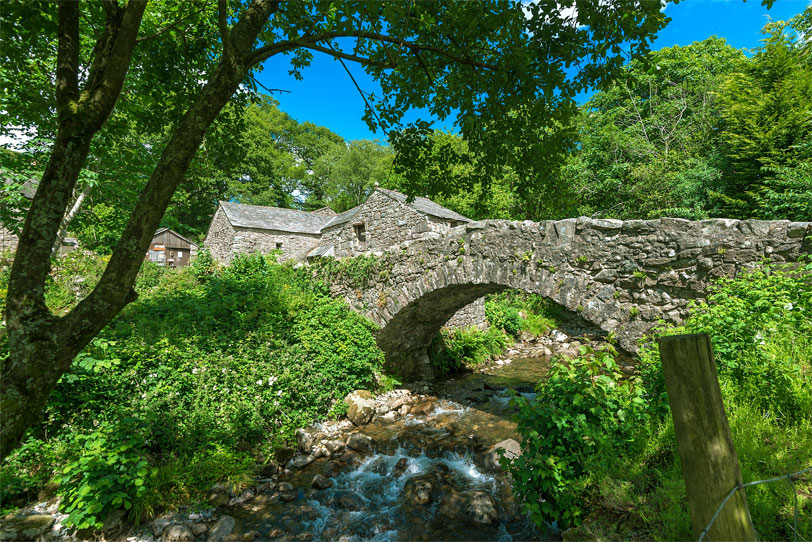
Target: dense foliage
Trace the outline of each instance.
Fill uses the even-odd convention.
[[[547,380],[539,383],[535,400],[516,399],[520,411],[518,418],[524,455],[512,465],[514,481],[527,510],[540,522],[554,522],[561,528],[587,520],[580,532],[623,537],[638,531],[659,539],[684,539],[692,536],[683,482],[657,348],[651,345],[643,347],[640,377],[628,378],[617,372],[608,352],[584,352],[580,358],[558,361]],[[694,307],[684,326],[659,330],[656,335],[704,332],[711,336],[726,410],[745,481],[760,480],[797,471],[812,465],[812,263],[798,269],[767,266],[718,283],[707,302]],[[748,489],[749,508],[760,536],[765,539],[792,539],[794,492],[798,491],[800,507],[799,532],[809,532],[812,501],[804,497],[812,486],[812,478],[797,479],[792,490],[784,483],[764,485]]]
[[[523,436],[522,455],[512,463],[515,494],[525,501],[524,508],[538,524],[557,522],[562,526],[577,522],[583,508],[582,498],[589,481],[590,459],[599,455],[618,456],[630,445],[639,426],[648,420],[640,379],[625,379],[614,361],[611,349],[593,352],[583,347],[582,356],[565,363],[555,363],[543,384],[538,386],[536,398],[529,399],[517,394],[512,403],[519,408],[517,431]]]
[[[682,47],[669,47],[650,53],[645,61],[633,61],[625,67],[625,74],[582,106],[578,126],[580,148],[570,155],[560,175],[570,189],[568,214],[626,218],[652,218],[670,216],[698,219],[714,217],[809,220],[812,183],[809,166],[812,129],[812,50],[807,39],[812,19],[812,7],[808,9],[788,22],[770,22],[763,28],[764,40],[749,58],[716,36]]]
[[[180,500],[195,500],[216,481],[240,480],[252,474],[257,460],[290,440],[294,430],[328,414],[338,399],[357,388],[372,389],[383,358],[372,337],[373,325],[328,296],[326,288],[306,271],[274,263],[273,257],[254,256],[237,259],[229,268],[216,269],[205,254],[190,268],[157,276],[149,265],[140,278],[142,298],[118,317],[76,360],[60,381],[47,406],[46,421],[31,432],[25,445],[0,468],[1,503],[8,505],[52,480],[57,482],[72,523],[79,526],[98,524],[112,508],[126,508],[134,518]],[[60,259],[50,294],[54,310],[65,310],[77,300],[72,288],[80,274],[91,278],[103,268],[104,258],[85,253]],[[9,271],[0,274],[0,286]]]

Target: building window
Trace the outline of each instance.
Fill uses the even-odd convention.
[[[281,250],[282,248],[282,242],[277,242],[275,243],[276,249]]]
[[[355,226],[354,224],[354,229],[357,240],[361,242],[365,242],[366,240],[365,228],[365,224],[356,224]]]

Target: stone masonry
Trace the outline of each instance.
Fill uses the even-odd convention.
[[[17,235],[12,232],[1,225],[0,226],[0,252],[11,251],[16,251],[17,246],[19,240]]]
[[[407,205],[405,196],[400,200],[395,195],[401,195],[395,192],[378,189],[372,193],[364,204],[341,215],[322,230],[324,242],[333,243],[336,256],[342,257],[351,256],[370,250],[383,250],[407,240],[412,239],[426,232],[445,232],[453,225],[470,221],[464,217],[442,218],[422,213]],[[363,227],[363,241],[359,237],[357,227]]]
[[[731,277],[744,270],[758,266],[766,258],[773,262],[793,262],[812,251],[812,223],[802,222],[718,219],[696,221],[668,218],[643,221],[594,220],[585,217],[537,223],[496,220],[474,222],[448,229],[445,233],[427,232],[419,239],[404,241],[381,256],[388,272],[371,278],[370,286],[361,291],[339,282],[332,285],[334,295],[345,296],[350,306],[382,326],[376,340],[386,355],[388,370],[407,379],[432,377],[426,351],[436,334],[455,312],[485,295],[510,288],[541,294],[616,336],[624,350],[637,351],[638,341],[660,320],[675,324],[685,319],[690,301],[704,299],[709,282],[720,277]]]

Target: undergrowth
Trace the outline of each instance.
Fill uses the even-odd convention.
[[[229,267],[218,268],[205,253],[191,266],[179,271],[154,268],[148,262],[139,277],[140,299],[128,307],[81,353],[60,380],[47,405],[44,422],[30,431],[24,443],[0,465],[0,513],[24,503],[50,482],[57,482],[70,523],[79,527],[98,526],[110,510],[123,507],[134,521],[180,503],[198,502],[213,483],[227,481],[237,486],[252,479],[257,465],[273,455],[275,448],[292,442],[294,430],[326,417],[343,396],[357,388],[373,389],[383,360],[373,338],[374,325],[329,297],[327,288],[306,269],[276,263],[273,256],[238,257]],[[47,295],[52,311],[65,311],[92,288],[105,264],[105,258],[84,252],[57,260]],[[6,284],[8,269],[0,273],[0,288]],[[0,359],[8,356],[7,346],[0,346]]]
[[[535,400],[516,399],[523,454],[511,467],[518,497],[537,522],[562,528],[578,526],[570,538],[687,540],[693,536],[669,406],[663,383],[658,351],[653,340],[641,349],[640,377],[632,380],[617,372],[608,352],[583,351],[579,358],[555,362],[549,379],[539,383]],[[715,284],[706,303],[694,305],[683,326],[658,328],[654,336],[689,333],[708,333],[711,337],[726,411],[745,482],[772,478],[812,466],[812,263],[800,268],[764,267]],[[808,533],[812,527],[812,476],[806,475],[795,481],[794,491],[786,481],[756,486],[746,489],[750,511],[760,539],[781,540],[793,538],[795,494],[799,502],[798,531]]]

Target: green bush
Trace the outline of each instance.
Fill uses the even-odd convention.
[[[518,337],[521,331],[526,331],[534,335],[541,335],[558,326],[558,322],[563,316],[562,309],[550,300],[539,295],[513,290],[509,290],[504,292],[486,297],[485,307],[486,315],[489,324],[503,330],[513,337]]]
[[[690,318],[681,326],[660,330],[660,334],[707,333],[711,337],[720,381],[725,399],[754,405],[765,415],[784,421],[807,419],[812,415],[812,272],[812,263],[801,269],[773,266],[765,266],[743,274],[734,279],[721,279],[712,288],[707,303],[692,307]],[[641,351],[644,374],[651,392],[664,393],[659,353],[653,344]]]
[[[590,473],[585,468],[595,457],[607,454],[615,456],[626,453],[632,448],[637,429],[648,421],[644,391],[638,379],[627,379],[618,371],[611,348],[593,352],[584,346],[582,355],[565,363],[560,360],[553,364],[547,379],[538,384],[536,398],[528,399],[519,395],[511,401],[518,409],[516,419],[522,439],[522,455],[514,460],[510,466],[516,496],[522,500],[524,508],[539,525],[556,521],[560,528],[577,522],[582,512],[583,502],[590,480]]]
[[[466,367],[474,367],[482,364],[492,357],[503,352],[508,345],[510,340],[501,329],[491,327],[484,331],[472,326],[466,329],[460,328],[451,330],[443,329],[435,340],[440,343],[440,348],[430,356],[430,360],[437,376],[452,373]]]
[[[65,523],[81,529],[91,527],[100,528],[106,515],[114,508],[132,509],[134,501],[146,491],[145,485],[158,469],[150,468],[144,452],[145,442],[142,425],[132,418],[127,419],[113,423],[102,422],[93,432],[72,434],[73,447],[78,450],[78,456],[62,468],[57,478],[60,484],[59,493],[63,496],[62,510],[69,515]]]
[[[486,317],[490,326],[494,327],[503,331],[514,338],[519,336],[522,328],[522,319],[517,308],[499,303],[492,303],[486,302],[485,307]]]
[[[653,341],[642,348],[640,364],[641,381],[619,381],[599,366],[586,367],[583,359],[574,360],[569,367],[555,365],[548,382],[540,384],[536,401],[520,400],[519,431],[522,436],[524,455],[513,464],[517,493],[538,523],[558,520],[559,527],[588,516],[588,522],[571,535],[595,538],[626,538],[640,536],[662,540],[683,539],[691,537],[690,518],[658,351]],[[683,326],[659,329],[655,335],[707,332],[711,337],[723,399],[745,482],[766,479],[802,469],[812,464],[812,288],[812,265],[797,267],[766,266],[717,283],[711,290],[707,303],[694,305]],[[795,497],[785,481],[747,488],[749,508],[761,539],[791,539]],[[812,483],[808,477],[795,480],[799,506],[799,530],[807,533],[812,526],[812,500],[800,497],[811,493]],[[598,402],[597,408],[585,408],[583,396]],[[616,405],[623,405],[623,417],[611,418]]]

